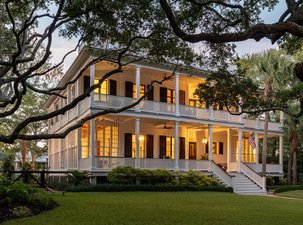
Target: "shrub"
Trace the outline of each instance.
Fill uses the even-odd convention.
[[[205,175],[200,172],[189,170],[187,173],[183,174],[179,174],[178,181],[179,179],[178,183],[181,185],[189,185],[206,186],[219,186],[219,183],[215,180],[212,178]]]
[[[24,203],[29,202],[31,193],[34,193],[34,189],[28,185],[21,182],[22,181],[18,181],[8,186],[7,191],[7,196],[11,198],[13,202],[15,202]]]
[[[32,205],[38,207],[36,208],[45,209],[53,209],[53,208],[58,205],[51,195],[44,192],[37,192],[32,195],[31,200]]]
[[[114,168],[112,171],[108,173],[108,179],[110,183],[117,184],[136,184],[136,180],[137,170],[131,167],[122,167],[121,166]]]
[[[88,171],[81,171],[75,170],[71,170],[68,174],[67,176],[70,183],[71,182],[75,184],[73,185],[77,185],[76,186],[82,183],[84,182],[82,181],[88,180],[90,177],[90,175]]]
[[[303,190],[303,185],[286,185],[282,186],[274,187],[274,191],[275,193],[279,193],[288,191],[297,190]]]
[[[28,216],[32,215],[32,213],[30,209],[25,206],[18,206],[14,207],[11,211],[12,215],[15,217],[19,218]]]
[[[68,187],[66,190],[68,192],[115,192],[138,191],[144,191],[165,192],[188,191],[206,191],[227,192],[231,192],[234,190],[230,187],[216,186],[205,186],[181,185],[163,184],[159,184],[155,185],[151,184],[145,185],[128,185],[122,184],[124,185],[108,184],[104,184],[102,185],[81,185]]]

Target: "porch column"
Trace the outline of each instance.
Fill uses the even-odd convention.
[[[212,114],[214,114],[212,102],[213,101],[212,97],[211,97],[209,106],[210,116],[210,120],[213,120],[214,119],[214,115]],[[210,88],[211,96],[213,95],[213,81],[210,81]]]
[[[82,132],[81,128],[78,128],[77,131],[77,168],[79,171],[80,167],[80,162],[81,158],[82,146],[81,140]]]
[[[280,111],[280,122],[282,129],[284,126],[284,112],[282,111]]]
[[[256,131],[255,133],[255,145],[256,143],[255,153],[256,161],[255,159],[256,164],[256,168],[258,168],[259,160],[259,135]]]
[[[279,172],[283,173],[283,135],[281,135],[283,134],[279,135],[279,163],[281,167],[281,171]]]
[[[212,157],[212,144],[213,140],[212,142],[213,139],[212,128],[214,126],[209,124],[208,127],[208,141],[209,145],[208,145],[209,147],[208,149],[209,157],[210,162],[213,158]]]
[[[81,88],[80,90],[80,85],[84,86],[83,85],[80,81],[80,77],[75,83],[75,98],[79,96],[80,94]],[[80,111],[80,105],[78,102],[76,109],[77,111],[76,113],[79,117]]]
[[[94,85],[95,73],[95,64],[94,64],[90,66],[90,86]],[[90,95],[90,103],[93,103],[94,101],[94,91],[92,91]]]
[[[140,98],[140,67],[138,64],[136,67],[136,100],[139,100]],[[140,103],[136,105],[135,110],[136,112],[140,112]]]
[[[135,137],[136,153],[135,166],[136,168],[140,168],[140,142],[139,138],[140,134],[140,118],[136,118],[135,127]]]
[[[230,167],[229,164],[230,166],[231,151],[231,141],[232,143],[231,139],[232,135],[231,134],[231,129],[227,129],[227,169],[228,171]]]
[[[91,154],[91,164],[92,170],[95,169],[95,120],[93,119],[91,120],[90,121],[90,138]]]
[[[179,75],[177,72],[175,75],[175,105],[176,109],[175,107],[176,112],[175,110],[176,116],[178,116],[179,118],[180,114],[180,99],[179,92],[180,94],[179,87]]]
[[[175,154],[175,168],[176,170],[180,167],[178,167],[179,155],[179,122],[177,121],[175,121],[175,127],[174,138]]]
[[[243,130],[241,129],[239,129],[238,136],[238,172],[240,172],[240,165],[242,158],[242,144]]]

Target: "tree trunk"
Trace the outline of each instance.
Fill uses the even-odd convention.
[[[287,183],[290,184],[292,183],[292,174],[293,158],[293,152],[291,146],[289,150],[288,165],[288,172],[287,179]]]
[[[27,160],[27,141],[25,140],[21,140],[21,151],[22,159],[21,157],[22,161],[21,164],[23,165]]]
[[[273,141],[273,146],[271,156],[271,163],[275,163],[276,150],[278,149],[276,149],[277,143],[277,141],[275,137]]]
[[[265,112],[264,130],[264,134],[262,146],[262,176],[266,176],[266,164],[267,152],[268,132],[269,113],[270,112]]]
[[[297,184],[297,151],[295,150],[293,154],[293,168],[292,166],[293,172],[292,170],[293,179],[292,184],[295,184],[293,185]]]

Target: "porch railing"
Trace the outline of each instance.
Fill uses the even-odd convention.
[[[266,178],[261,176],[248,166],[245,163],[241,162],[240,163],[240,171],[242,172],[253,181],[258,185],[264,190],[266,189]]]
[[[233,186],[232,183],[232,177],[230,176],[224,171],[216,164],[211,160],[210,163],[210,170],[214,173],[227,185],[231,187]]]
[[[282,165],[278,164],[266,164],[266,172],[269,173],[281,173],[283,172],[283,168]],[[258,173],[262,171],[262,164],[258,164],[246,163],[246,165],[250,167],[252,169]]]
[[[209,165],[209,161],[207,160],[179,160],[179,169],[184,170],[199,170],[208,171],[210,166]]]

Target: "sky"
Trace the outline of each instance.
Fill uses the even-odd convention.
[[[258,42],[253,40],[249,40],[242,42],[236,43],[237,46],[236,51],[240,57],[249,54],[262,52],[267,50],[271,48],[275,48],[279,47],[276,44],[274,45],[271,44],[270,40],[264,38]],[[54,36],[54,39],[52,47],[52,62],[55,63],[61,61],[62,57],[69,51],[75,47],[77,40],[73,39],[69,40],[61,37],[60,38],[57,32]],[[273,23],[277,21],[279,17],[284,11],[286,7],[284,1],[280,1],[277,5],[272,12],[263,11],[261,17],[265,23]],[[67,57],[64,64],[64,72],[68,69],[76,57],[78,53],[77,51],[68,57]],[[40,21],[41,25],[46,24],[48,21]]]

